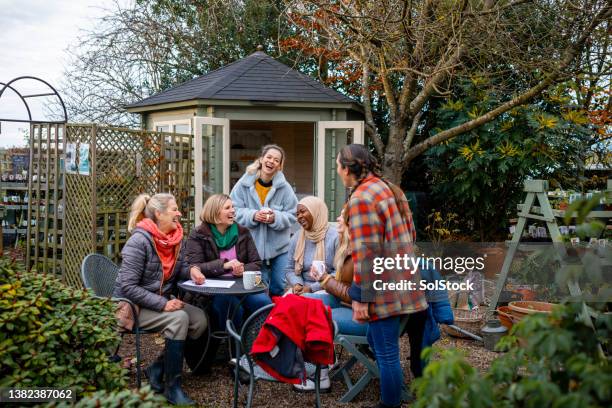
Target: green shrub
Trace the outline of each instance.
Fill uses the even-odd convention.
[[[546,179],[551,181],[551,185],[581,185],[577,175],[584,170],[584,162],[596,145],[598,137],[596,132],[588,127],[581,113],[559,100],[567,95],[569,88],[561,87],[557,90],[550,90],[540,101],[512,109],[488,123],[433,147],[426,152],[427,178],[433,194],[432,201],[443,204],[442,210],[447,212],[461,210],[460,230],[473,233],[472,238],[485,242],[506,239],[508,219],[516,215],[516,205],[524,199],[523,182],[528,179]],[[486,93],[478,82],[482,77],[459,81],[453,93],[456,100],[448,100],[432,113],[432,134],[464,123],[502,103],[509,96],[504,93]]]
[[[162,396],[155,394],[148,386],[136,391],[129,390],[125,390],[118,392],[114,392],[100,391],[81,399],[74,405],[65,402],[61,403],[52,403],[45,406],[48,408],[66,408],[70,407],[79,408],[104,408],[127,407],[150,408],[167,406],[166,400]]]
[[[559,307],[549,316],[536,314],[526,317],[512,329],[511,334],[503,338],[497,345],[508,352],[494,361],[488,372],[482,375],[469,365],[458,351],[435,351],[441,358],[430,363],[425,370],[422,378],[416,380],[413,387],[417,395],[416,407],[531,407],[535,408],[554,407],[612,407],[612,368],[609,355],[604,354],[609,350],[612,328],[612,315],[596,312],[593,320],[594,328],[589,327],[580,316],[582,303],[573,303]],[[432,352],[429,348],[424,355],[431,357]]]
[[[0,258],[0,387],[74,387],[77,395],[102,389],[113,390],[126,387],[126,371],[117,364],[109,361],[109,355],[121,341],[115,329],[114,307],[111,302],[94,299],[88,292],[68,287],[52,276],[23,271],[23,267]]]

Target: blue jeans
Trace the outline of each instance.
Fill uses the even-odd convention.
[[[262,278],[269,287],[270,296],[282,296],[284,292],[286,284],[285,270],[288,260],[288,253],[283,253],[269,260],[263,260],[261,268]]]
[[[381,399],[383,404],[394,407],[400,405],[401,401],[401,393],[403,385],[403,375],[400,362],[399,341],[399,334],[400,316],[395,316],[387,318],[369,322],[367,333],[368,343],[375,353],[376,361],[380,374]]]
[[[225,330],[226,321],[229,317],[227,312],[231,309],[233,312],[233,318],[234,324],[238,327],[240,327],[243,321],[243,309],[245,309],[248,316],[263,306],[271,304],[272,302],[269,296],[264,293],[256,293],[258,294],[249,295],[243,300],[241,309],[237,310],[236,309],[240,301],[239,297],[232,295],[214,295],[211,305],[211,317],[213,330]]]
[[[365,336],[367,331],[368,324],[358,323],[352,320],[352,309],[341,304],[340,299],[328,293],[315,294],[311,293],[307,293],[302,296],[321,300],[324,304],[332,309],[332,318],[336,323],[338,327],[338,332],[342,334],[360,336]]]

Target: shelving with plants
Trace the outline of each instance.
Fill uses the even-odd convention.
[[[259,157],[261,147],[267,144],[271,143],[271,132],[268,130],[256,130],[238,129],[231,131],[230,171],[230,189],[242,176],[246,169],[246,167]]]
[[[28,188],[27,183],[24,179],[16,180],[12,177],[10,178],[2,177],[7,180],[0,181],[0,196],[1,204],[4,208],[4,215],[2,221],[2,230],[3,240],[5,244],[10,245],[14,244],[19,238],[25,237],[27,230]]]
[[[48,171],[39,176],[35,173],[32,177],[31,196],[29,200],[31,227],[29,235],[29,249],[34,265],[43,265],[41,271],[51,271],[54,267],[49,265],[60,265],[63,258],[64,212],[63,186],[64,177],[60,169],[63,169],[63,160],[58,163],[52,161],[48,167]],[[35,163],[33,168],[37,171],[43,166],[39,163]]]
[[[233,148],[231,151],[230,160],[230,173],[231,177],[241,177],[244,173],[247,166],[253,162],[257,158],[259,153],[259,149],[246,149],[248,148],[241,149],[237,149]]]
[[[0,148],[0,204],[3,208],[2,225],[2,239],[8,244],[12,244],[17,240],[25,237],[27,226],[28,192],[28,175],[30,154],[28,148],[11,147],[13,148]]]
[[[548,193],[548,182],[544,180],[530,180],[525,182],[526,197],[524,203],[518,205],[519,213],[503,266],[498,278],[496,290],[490,305],[490,312],[494,313],[502,291],[506,285],[511,266],[526,232],[533,239],[545,239],[555,243],[563,243],[568,241],[572,244],[564,246],[548,245],[537,249],[544,255],[535,255],[522,259],[522,265],[518,271],[523,273],[523,278],[533,284],[533,277],[528,277],[532,269],[538,270],[540,279],[543,275],[543,265],[548,264],[555,273],[543,281],[547,283],[562,281],[563,285],[558,286],[568,290],[570,295],[576,296],[581,293],[581,277],[586,274],[575,274],[577,270],[595,270],[603,265],[609,266],[612,259],[609,242],[612,213],[610,206],[612,199],[612,180],[608,180],[607,192],[599,194],[593,193],[583,196],[573,196],[574,200],[564,210],[552,208]],[[562,218],[564,225],[560,226],[558,220]],[[586,269],[582,262],[590,264]],[[551,289],[541,285],[537,288]],[[546,257],[546,262],[541,261]]]

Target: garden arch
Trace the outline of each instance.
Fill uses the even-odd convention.
[[[7,90],[14,92],[24,106],[26,114],[20,118],[0,119],[0,121],[30,123],[29,147],[30,151],[30,164],[28,182],[28,196],[26,246],[26,268],[56,275],[73,287],[82,287],[80,265],[85,256],[93,252],[104,254],[119,264],[121,248],[127,239],[127,216],[131,202],[138,193],[165,191],[174,193],[189,221],[193,218],[191,186],[192,163],[191,154],[191,138],[173,133],[151,132],[90,124],[69,124],[64,102],[59,94],[48,82],[35,77],[23,76],[1,84],[0,99]],[[56,120],[44,120],[37,116],[28,102],[30,98],[56,96],[63,116]],[[43,84],[50,90],[38,93],[24,94],[15,84],[22,80],[34,80]],[[192,222],[188,221],[186,231]]]
[[[45,80],[32,76],[21,76],[11,80],[6,83],[0,82],[1,89],[0,92],[0,102],[6,89],[9,89],[17,95],[23,103],[28,115],[28,119],[0,118],[0,122],[9,122],[38,123],[61,124],[65,124],[68,120],[66,108],[63,100],[55,88]],[[32,113],[29,105],[26,99],[35,98],[46,97],[49,96],[56,96],[62,108],[64,119],[59,121],[35,120],[32,117]],[[24,95],[15,88],[14,84],[20,81],[24,81],[25,80],[32,80],[43,84],[51,90],[51,92],[34,94]]]

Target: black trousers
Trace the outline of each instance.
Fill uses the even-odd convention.
[[[421,360],[422,345],[425,325],[428,315],[428,310],[423,310],[409,315],[407,324],[403,333],[408,335],[410,346],[410,366],[412,374],[416,378],[421,377],[423,368]]]

